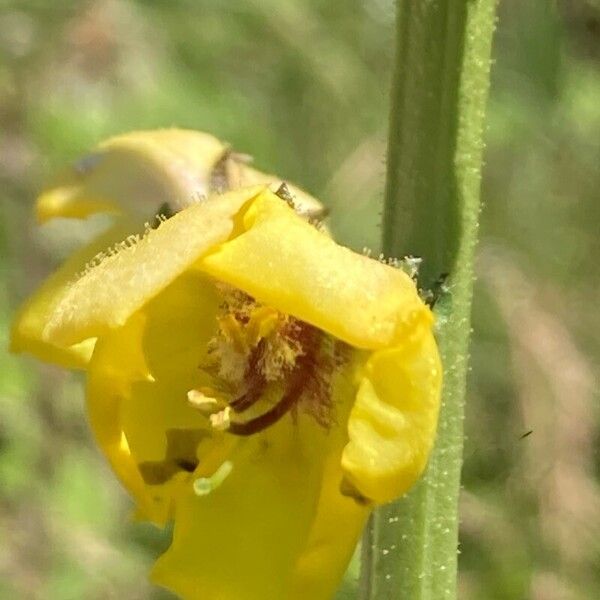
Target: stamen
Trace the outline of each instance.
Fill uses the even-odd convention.
[[[307,380],[312,376],[316,367],[314,354],[316,350],[317,332],[314,328],[305,325],[299,329],[298,333],[302,340],[303,354],[297,358],[296,364],[291,374],[288,388],[278,403],[268,411],[257,417],[244,422],[230,421],[228,432],[240,436],[247,436],[261,431],[275,424],[292,409],[299,399],[305,388]]]
[[[204,415],[208,416],[223,409],[223,403],[218,400],[213,395],[208,395],[201,390],[194,389],[187,392],[187,398],[190,405],[194,408],[200,411]]]
[[[211,414],[209,418],[212,427],[217,430],[222,431],[227,431],[230,427],[230,418],[231,408],[228,406],[222,410],[215,414]]]
[[[250,346],[254,346],[261,340],[269,336],[276,330],[280,320],[280,315],[274,308],[263,306],[253,311],[246,326],[247,332],[247,338]]]
[[[259,400],[266,388],[266,381],[257,373],[257,380],[260,376],[260,381],[258,381],[248,389],[248,391],[231,402],[230,403],[230,407],[237,413],[241,413],[247,410],[255,404]]]
[[[248,364],[245,375],[245,380],[247,387],[247,391],[242,395],[229,403],[229,404],[237,414],[243,412],[252,406],[259,400],[265,389],[267,383],[265,378],[259,368],[259,364],[264,352],[266,346],[262,339],[252,351],[248,360]]]
[[[236,351],[240,353],[246,353],[248,350],[248,344],[242,327],[236,318],[230,313],[218,318],[220,327],[226,337],[233,345]]]
[[[245,422],[230,422],[228,432],[240,436],[248,436],[263,430],[279,421],[293,406],[298,399],[302,391],[302,387],[299,386],[287,392],[278,403],[270,410],[255,418]]]
[[[229,389],[223,394],[201,389],[190,391],[188,398],[191,404],[209,416],[213,429],[225,431],[242,437],[261,431],[275,423],[291,410],[301,405],[324,427],[330,426],[332,410],[330,387],[332,370],[337,366],[333,350],[327,346],[327,340],[318,329],[291,316],[283,314],[272,307],[262,305],[238,290],[225,286],[222,290],[224,301],[221,307],[223,312],[217,317],[219,328],[217,336],[211,340],[211,351],[218,366],[216,377],[227,382]],[[279,394],[279,399],[261,415],[256,411],[246,421],[236,418],[258,404],[266,396],[272,398],[271,392]],[[286,196],[286,187],[282,186],[281,193]]]

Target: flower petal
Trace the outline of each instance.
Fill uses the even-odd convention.
[[[87,396],[90,421],[98,442],[120,479],[137,501],[139,516],[162,526],[171,516],[172,502],[182,478],[174,477],[175,471],[166,473],[164,481],[147,483],[142,476],[139,465],[158,468],[168,455],[168,443],[177,433],[182,440],[189,433],[195,433],[196,442],[208,441],[210,431],[207,420],[187,403],[187,391],[207,384],[206,375],[197,367],[206,356],[208,340],[215,334],[218,298],[211,283],[199,272],[191,272],[180,277],[145,307],[143,311],[136,312],[123,327],[117,328],[99,339],[89,367]],[[186,451],[180,458],[194,462],[197,451],[192,448],[192,457]]]
[[[327,433],[306,415],[299,415],[296,424],[290,415],[271,428],[240,443],[230,457],[233,469],[223,483],[208,495],[196,496],[191,485],[178,500],[175,512],[175,527],[172,545],[156,564],[151,578],[186,599],[215,598],[222,600],[256,600],[288,598],[296,560],[305,545],[316,510],[322,476],[323,458],[327,453]],[[314,600],[324,600],[325,596],[317,595]]]
[[[213,194],[255,185],[269,185],[274,192],[282,182],[280,178],[260,172],[248,166],[242,156],[231,152],[227,144],[208,134],[198,131],[179,129],[164,129],[149,131],[138,131],[116,136],[107,140],[59,174],[39,196],[36,207],[38,221],[43,222],[55,217],[83,218],[97,212],[131,215],[148,221],[165,205],[174,213]],[[288,184],[289,189],[296,202],[307,211],[320,211],[322,207],[316,199],[295,186]]]
[[[245,164],[236,162],[234,168],[232,168],[231,187],[232,189],[254,185],[267,185],[272,192],[276,192],[284,182],[287,187],[295,206],[300,214],[311,214],[320,215],[323,211],[323,205],[315,198],[300,188],[292,184],[288,181],[274,175],[267,174],[252,168]]]
[[[229,237],[234,230],[236,214],[264,188],[254,187],[228,193],[194,205],[172,217],[155,230],[151,230],[139,241],[133,240],[108,257],[68,288],[48,322],[44,332],[44,339],[56,345],[70,345],[91,337],[98,337],[110,329],[124,324],[129,317],[193,264],[204,254]]]
[[[339,245],[302,219],[278,197],[266,190],[253,204],[244,217],[246,231],[204,257],[201,263],[202,268],[215,277],[241,289],[264,303],[312,324],[346,342],[360,348],[382,348],[388,346],[422,321],[431,321],[430,312],[420,299],[411,279],[402,271],[355,253]]]
[[[151,498],[134,459],[131,454],[130,446],[122,428],[121,413],[123,400],[130,396],[132,381],[151,378],[139,343],[144,324],[143,318],[133,318],[127,327],[116,330],[112,335],[99,340],[88,368],[87,390],[86,397],[89,421],[97,442],[110,463],[117,476],[132,495],[140,508],[141,516],[159,523],[166,521],[165,511],[152,506]]]
[[[423,326],[419,328],[400,345],[393,348],[374,352],[366,364],[365,371],[348,424],[349,442],[343,452],[342,467],[347,479],[360,495],[377,503],[384,503],[399,497],[411,487],[424,470],[435,436],[441,389],[441,365],[436,344],[430,327]]]
[[[99,339],[88,373],[88,399],[91,422],[99,442],[124,484],[136,498],[139,516],[162,525],[174,514],[176,524],[173,545],[157,564],[153,579],[187,598],[208,597],[231,598],[299,598],[327,600],[343,575],[368,511],[340,493],[341,473],[340,458],[347,436],[343,426],[326,430],[307,414],[285,417],[280,423],[249,439],[213,432],[210,440],[201,441],[196,452],[200,462],[193,476],[179,473],[156,486],[142,479],[140,465],[156,464],[169,453],[168,436],[171,431],[203,431],[207,422],[186,403],[186,391],[205,384],[201,368],[208,341],[215,333],[217,311],[220,301],[212,283],[199,271],[191,271],[178,278],[125,324]],[[355,388],[346,371],[335,375],[333,404],[338,408],[336,419],[345,424]],[[193,478],[210,476],[224,459],[234,466],[222,485],[206,496],[197,497],[193,491]]]
[[[53,274],[41,286],[22,306],[14,319],[11,331],[11,352],[28,352],[45,361],[58,364],[68,368],[85,368],[93,351],[95,339],[87,339],[70,346],[58,346],[43,338],[43,330],[59,303],[66,286],[84,270],[87,263],[93,260],[97,255],[132,231],[132,223],[124,223],[115,226],[102,234],[92,242],[75,253]]]
[[[332,598],[347,568],[370,511],[370,507],[342,494],[340,490],[344,475],[341,466],[341,455],[347,440],[346,424],[351,406],[351,399],[355,392],[355,384],[348,375],[355,367],[349,366],[343,371],[338,373],[334,381],[333,390],[333,403],[337,408],[336,418],[339,424],[328,432],[330,445],[324,468],[317,511],[311,527],[310,535],[296,565],[294,577],[286,600],[328,600]]]
[[[166,203],[174,213],[202,196],[208,196],[211,192],[209,182],[212,169],[227,150],[227,146],[212,136],[201,132],[176,129],[165,129],[153,131],[137,131],[110,138],[59,175],[40,195],[36,208],[37,219],[42,222],[58,216],[81,218],[96,212],[127,213],[148,220]]]

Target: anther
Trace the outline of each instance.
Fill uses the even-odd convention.
[[[246,353],[248,350],[248,344],[244,334],[242,326],[232,314],[227,314],[218,318],[221,329],[228,340],[232,343],[235,350],[240,353]]]
[[[230,418],[231,408],[228,406],[222,410],[209,416],[210,422],[213,429],[220,431],[225,431],[229,429],[231,422]]]
[[[207,416],[222,410],[223,406],[216,398],[206,394],[201,390],[191,389],[187,394],[187,398],[190,405],[194,408],[198,410],[203,414]]]

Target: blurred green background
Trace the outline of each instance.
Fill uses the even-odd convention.
[[[96,0],[92,1],[0,0],[0,249],[0,598],[33,600],[154,599],[170,597],[146,583],[146,570],[169,536],[128,520],[131,506],[91,442],[82,407],[81,378],[6,352],[8,324],[15,307],[89,230],[65,222],[39,230],[31,218],[32,202],[47,175],[110,134],[127,130],[175,125],[210,131],[255,157],[255,164],[303,185],[331,207],[333,227],[341,241],[357,249],[378,247],[393,40],[393,0],[229,0],[225,2],[182,0]],[[460,598],[466,600],[567,600],[600,598],[600,529],[598,387],[600,316],[600,4],[595,0],[502,0],[499,12],[483,186],[484,206],[478,260],[461,519]],[[352,597],[353,580],[350,572],[343,597]]]

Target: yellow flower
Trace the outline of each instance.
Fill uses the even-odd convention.
[[[97,440],[119,478],[134,497],[138,516],[160,525],[174,519],[173,543],[153,568],[152,579],[183,597],[228,600],[330,598],[340,581],[370,510],[403,494],[423,472],[433,442],[439,405],[441,368],[432,330],[432,315],[403,271],[338,246],[310,217],[321,205],[296,188],[274,194],[281,181],[253,170],[210,135],[177,130],[129,134],[108,141],[42,193],[37,209],[41,220],[59,216],[83,217],[98,210],[120,214],[112,229],[65,264],[20,311],[13,328],[13,347],[66,366],[86,369],[89,419]],[[140,236],[134,233],[160,207],[168,215]],[[85,266],[99,249],[125,237],[124,230],[134,234]]]

